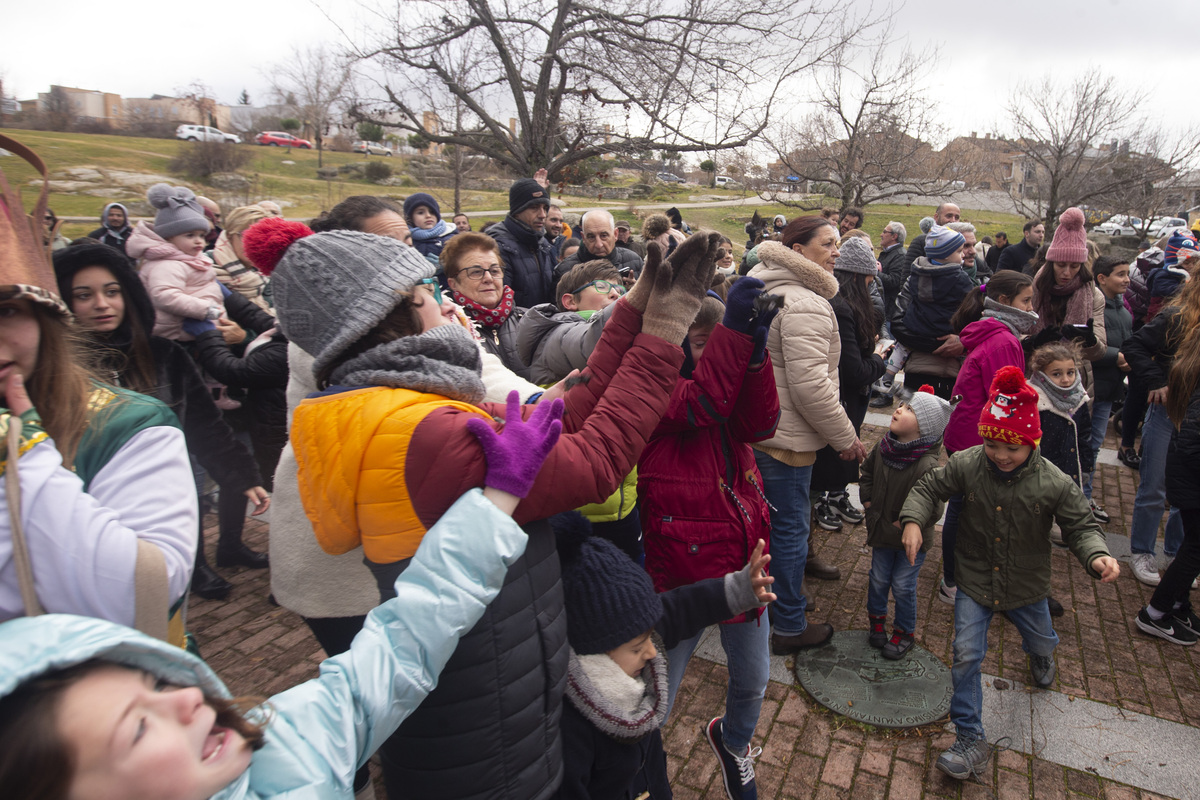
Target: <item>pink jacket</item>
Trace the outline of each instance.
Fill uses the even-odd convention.
[[[997,371],[1003,366],[1011,365],[1025,371],[1025,356],[1020,342],[1007,326],[994,318],[984,318],[965,326],[959,337],[968,354],[958,374],[952,394],[962,396],[962,400],[955,406],[944,434],[944,443],[949,453],[957,452],[983,443],[978,431],[979,418],[987,401],[992,380]]]
[[[153,334],[178,341],[192,341],[194,337],[182,331],[182,320],[186,318],[204,319],[210,306],[223,307],[223,296],[217,281],[215,268],[211,260],[205,255],[189,257],[155,233],[152,224],[140,222],[128,239],[126,251],[130,257],[140,260],[139,275],[149,294],[156,312]]]

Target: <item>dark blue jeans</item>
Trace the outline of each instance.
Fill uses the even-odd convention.
[[[772,588],[777,597],[769,612],[774,633],[786,636],[800,635],[807,629],[806,602],[801,589],[809,549],[810,505],[809,494],[812,466],[793,467],[759,451],[755,451],[755,456],[763,481],[764,492],[773,507],[770,513],[771,523],[771,557],[770,572],[776,578]]]

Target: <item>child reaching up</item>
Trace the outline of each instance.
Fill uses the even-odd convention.
[[[1107,583],[1115,581],[1120,573],[1080,487],[1042,457],[1038,449],[1041,432],[1036,392],[1028,385],[1021,370],[1007,365],[995,375],[988,404],[979,417],[978,430],[985,443],[953,454],[946,466],[932,471],[917,483],[900,513],[905,540],[920,540],[922,529],[937,520],[938,504],[957,494],[964,496],[955,556],[958,587],[955,598],[955,631],[950,716],[958,731],[955,743],[937,759],[937,769],[959,780],[982,772],[991,756],[982,723],[981,665],[987,650],[987,634],[993,615],[1003,611],[1021,634],[1034,682],[1040,689],[1053,685],[1055,674],[1054,650],[1058,642],[1046,600],[1050,586],[1051,564],[1050,527],[1057,522],[1070,549],[1091,576]]]
[[[457,227],[441,219],[439,203],[428,193],[415,193],[406,199],[403,206],[404,215],[412,238],[413,247],[432,263],[440,268],[440,255],[447,240],[457,233]]]
[[[139,275],[147,289],[156,313],[153,335],[180,341],[191,341],[195,338],[182,329],[183,319],[214,321],[224,315],[223,296],[217,281],[214,263],[203,252],[211,225],[191,189],[160,183],[148,189],[147,200],[158,210],[153,225],[140,222],[127,242],[126,251],[130,257],[140,260]]]
[[[902,536],[899,514],[909,493],[918,480],[938,466],[942,436],[951,413],[952,404],[935,395],[932,386],[924,385],[893,413],[888,431],[861,466],[860,496],[866,510],[867,544],[873,548],[867,603],[870,626],[869,645],[881,649],[883,657],[892,660],[903,659],[913,647],[917,608],[916,593],[917,577],[931,542],[934,522],[941,512],[939,503],[934,518],[914,536]],[[890,638],[885,634],[889,589],[895,601],[894,629]]]

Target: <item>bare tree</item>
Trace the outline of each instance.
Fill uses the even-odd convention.
[[[1138,111],[1147,107],[1143,93],[1123,91],[1113,78],[1091,70],[1065,85],[1048,75],[1037,83],[1019,85],[1006,108],[1016,156],[1005,186],[1017,207],[1028,216],[1054,220],[1069,206],[1094,205],[1111,211],[1144,209],[1154,204],[1154,185],[1168,186],[1179,171],[1194,160],[1200,148],[1200,140],[1193,131],[1181,137],[1166,134],[1151,116]]]
[[[323,142],[330,129],[336,104],[347,99],[348,89],[353,75],[350,61],[319,45],[307,48],[294,48],[290,57],[280,61],[268,77],[272,92],[280,102],[293,106],[305,127],[311,131],[318,151],[318,167],[323,166]]]
[[[930,115],[920,86],[937,59],[936,52],[892,51],[892,42],[886,37],[871,48],[864,58],[849,48],[842,48],[828,68],[820,71],[820,91],[813,103],[815,108],[797,122],[783,122],[770,141],[786,171],[804,180],[825,184],[829,194],[840,197],[843,206],[862,206],[902,194],[951,194],[960,180],[946,159],[929,142],[943,132]],[[792,206],[817,207],[822,203],[821,197],[809,202],[782,194],[778,200]]]
[[[358,112],[383,124],[421,135],[433,143],[458,145],[483,154],[526,176],[545,166],[553,178],[570,165],[607,152],[631,154],[643,151],[706,152],[745,145],[760,134],[770,120],[772,108],[793,82],[873,24],[832,0],[780,4],[772,0],[608,0],[602,4],[576,0],[412,0],[395,4],[388,35],[358,47],[359,54],[398,77],[381,80],[378,102],[361,104]],[[427,97],[440,94],[455,97],[478,124],[478,130],[448,126],[439,132],[428,130],[423,114]],[[479,61],[479,67],[457,74],[454,68],[465,52]]]
[[[215,117],[216,101],[212,96],[214,91],[200,80],[196,80],[186,86],[178,87],[174,90],[177,97],[185,101],[196,112],[196,123],[203,126],[215,126]]]
[[[65,131],[69,129],[76,119],[75,109],[69,94],[62,86],[52,85],[42,108],[45,118],[46,127],[53,131]]]

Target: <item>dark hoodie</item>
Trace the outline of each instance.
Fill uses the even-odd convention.
[[[102,243],[118,250],[123,254],[125,253],[126,241],[133,229],[129,222],[128,209],[121,203],[110,203],[105,206],[100,217],[101,227],[89,233],[87,238],[96,239]],[[125,223],[122,227],[114,228],[110,226],[107,219],[111,208],[120,208],[125,215]]]
[[[125,305],[125,317],[120,326],[109,334],[89,334],[84,341],[95,350],[104,379],[123,387],[129,387],[128,369],[136,349],[135,324],[144,335],[147,351],[154,365],[155,385],[152,395],[171,407],[181,423],[188,449],[224,490],[241,493],[263,482],[247,448],[235,438],[232,430],[222,417],[205,382],[191,357],[176,342],[146,334],[153,329],[155,311],[144,286],[126,257],[114,248],[99,243],[68,247],[55,253],[54,265],[60,295],[71,304],[73,277],[84,268],[98,266],[108,269],[121,286]]]

